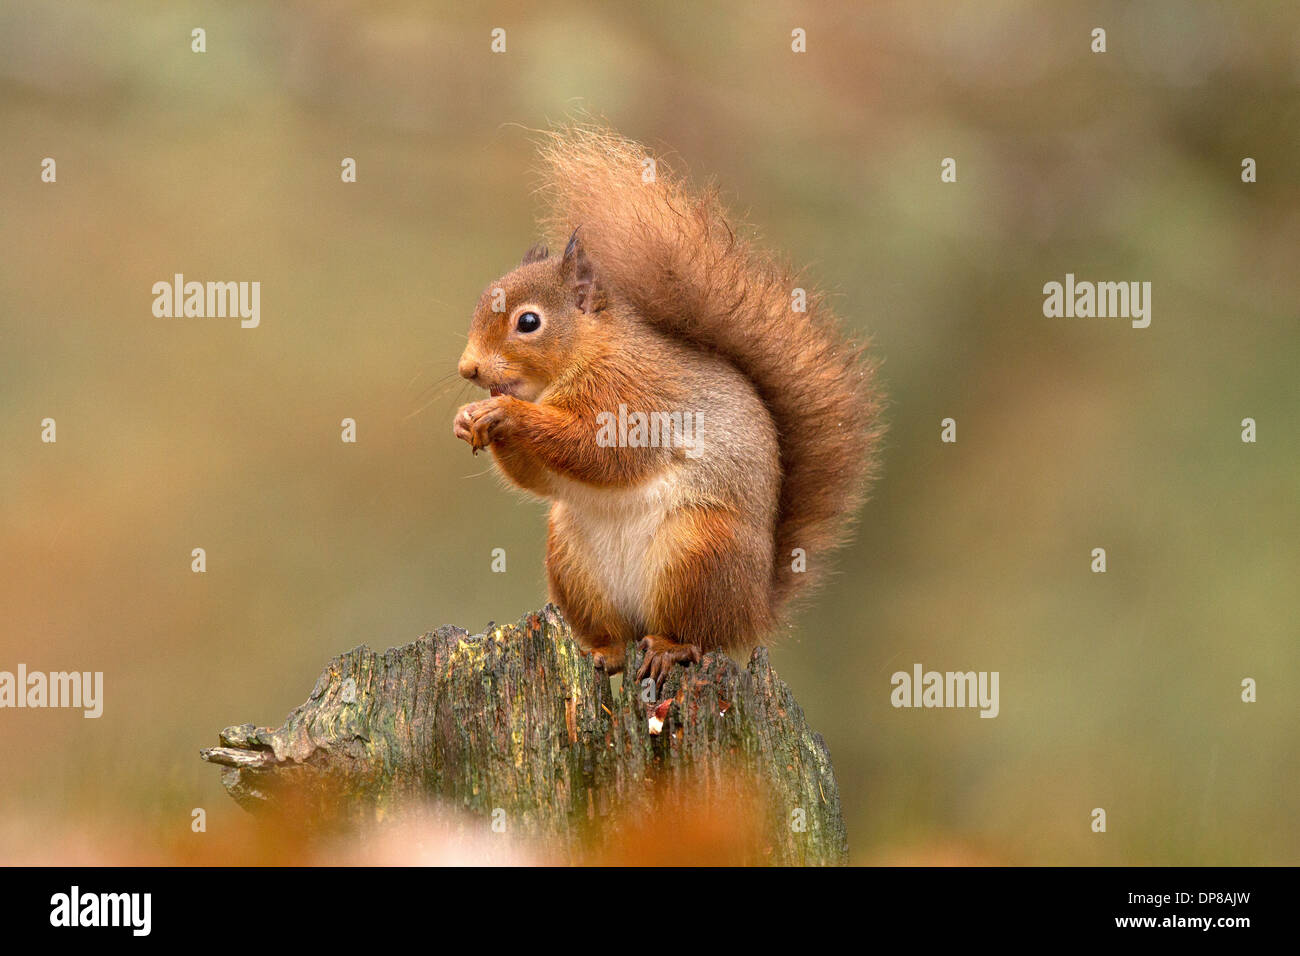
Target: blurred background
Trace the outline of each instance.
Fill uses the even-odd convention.
[[[73,711],[0,710],[0,860],[50,862],[257,861],[265,851],[198,751],[232,722],[282,723],[329,658],[359,643],[388,648],[438,625],[512,621],[544,602],[544,507],[512,493],[450,433],[455,407],[475,396],[451,378],[476,296],[536,239],[532,129],[586,110],[722,186],[734,210],[829,289],[848,326],[872,334],[891,402],[882,478],[830,585],[774,651],[774,663],[832,750],[856,863],[1300,864],[1298,359],[1300,355],[1300,7],[1290,3],[1146,2],[655,3],[52,3],[6,0],[0,21],[0,669],[104,671],[105,711],[97,721]],[[1002,712],[893,710],[889,675],[919,662],[931,670],[999,670]],[[1065,277],[1152,282],[1152,323],[1043,317],[1043,286]],[[261,321],[154,318],[152,284],[180,272],[192,280],[261,281]],[[1108,573],[1090,573],[1092,548],[1107,548]],[[358,444],[339,441],[342,418],[358,421]],[[942,158],[957,159],[958,183],[940,183]],[[957,444],[939,442],[942,418],[958,421]],[[488,572],[494,547],[506,548],[508,573]],[[1108,833],[1090,832],[1092,808],[1107,809]],[[57,445],[39,441],[44,417],[57,419]],[[57,184],[40,182],[42,158],[57,159]],[[1240,702],[1242,678],[1258,681],[1258,703]],[[488,51],[492,28],[506,29],[507,53]],[[194,807],[207,809],[207,834],[190,833]],[[1092,28],[1107,29],[1107,53],[1090,52]],[[357,183],[340,182],[342,158],[357,159]],[[1258,421],[1258,443],[1240,441],[1242,418]],[[1242,158],[1257,160],[1258,183],[1241,182]],[[194,547],[207,549],[207,573],[190,572]],[[791,53],[793,28],[807,30],[807,54]],[[206,29],[207,53],[191,53],[192,28]]]

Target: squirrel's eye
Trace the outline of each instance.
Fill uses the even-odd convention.
[[[541,327],[541,318],[534,312],[523,312],[518,318],[516,326],[517,330],[522,333],[530,333],[535,331]]]

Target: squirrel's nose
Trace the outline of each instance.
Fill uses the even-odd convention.
[[[479,373],[479,366],[476,358],[469,356],[462,356],[458,364],[458,371],[461,376],[466,379],[472,381],[476,379]]]

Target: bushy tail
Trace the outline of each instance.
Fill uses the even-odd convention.
[[[823,296],[732,228],[714,186],[693,192],[656,157],[653,170],[647,162],[652,152],[600,126],[574,125],[546,133],[542,145],[542,193],[547,211],[545,227],[560,248],[576,226],[599,280],[651,322],[675,337],[722,355],[751,380],[770,411],[778,431],[783,475],[776,530],[772,610],[778,616],[791,598],[821,577],[832,550],[845,541],[874,469],[874,452],[883,429],[880,422],[881,398],[873,382],[875,367],[864,356],[865,346],[847,342]],[[796,287],[806,288],[806,312],[794,311]],[[794,570],[795,548],[806,553],[806,571]]]

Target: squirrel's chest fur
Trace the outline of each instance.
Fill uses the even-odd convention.
[[[644,620],[649,616],[656,570],[662,558],[656,545],[656,534],[664,527],[678,504],[678,476],[671,472],[629,488],[597,488],[561,478],[552,509],[552,520],[574,546],[571,552],[581,556],[582,570],[600,585],[610,603],[621,613],[632,619]]]

